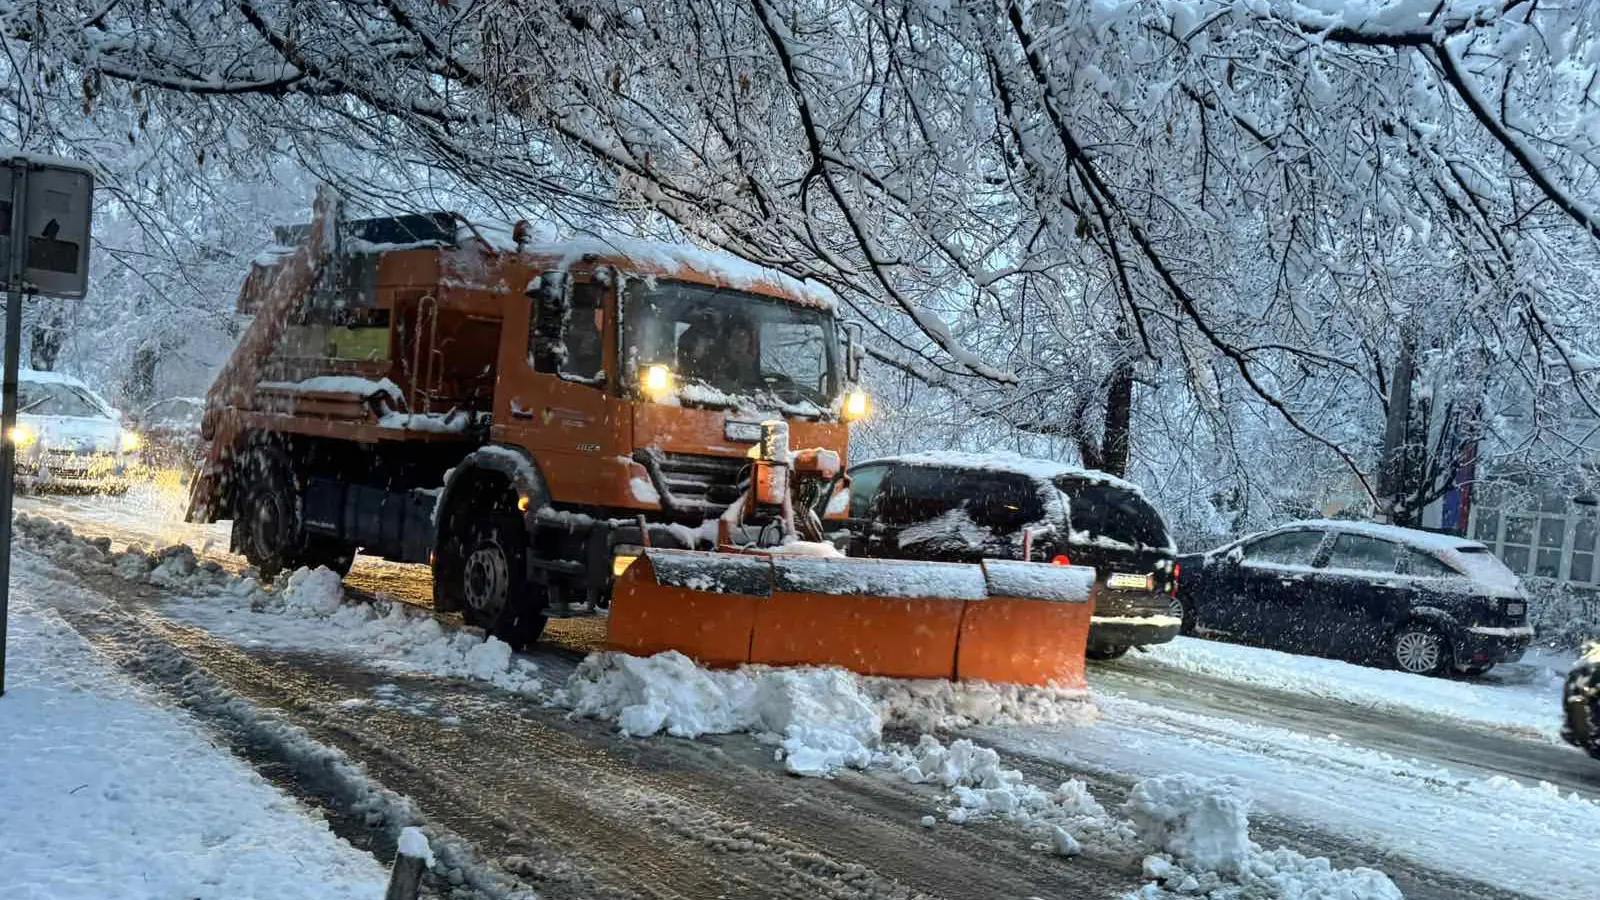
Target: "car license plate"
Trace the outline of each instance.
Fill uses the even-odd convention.
[[[1512,602],[1507,602],[1504,609],[1505,615],[1514,617],[1526,615],[1526,606],[1525,602],[1517,601]]]
[[[1120,589],[1145,590],[1151,589],[1151,576],[1146,574],[1113,573],[1108,582],[1109,588]]]

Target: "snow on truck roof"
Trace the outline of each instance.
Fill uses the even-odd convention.
[[[461,217],[453,217],[460,224],[451,231],[443,227],[454,214],[436,213],[379,219],[347,220],[343,223],[355,233],[344,236],[345,247],[369,254],[480,243],[496,251],[555,258],[563,269],[591,256],[627,261],[664,276],[696,274],[737,290],[765,289],[829,311],[836,309],[838,300],[831,290],[816,282],[804,281],[725,251],[702,248],[693,245],[618,234],[602,233],[564,236],[549,231],[517,244],[514,226],[494,221],[472,222]],[[281,244],[256,258],[257,264],[269,265],[293,250]],[[298,225],[281,228],[278,240],[293,239],[310,226]],[[416,240],[395,241],[409,232]]]
[[[1019,475],[1040,481],[1052,481],[1058,477],[1066,476],[1125,489],[1143,497],[1142,490],[1135,484],[1100,471],[1077,467],[1051,460],[1029,457],[1007,452],[976,453],[957,451],[923,451],[914,453],[870,459],[854,464],[851,468],[883,463],[901,465],[972,469]]]

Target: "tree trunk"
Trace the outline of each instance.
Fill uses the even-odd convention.
[[[1131,414],[1134,380],[1134,365],[1131,359],[1124,357],[1117,364],[1108,381],[1106,407],[1099,468],[1109,474],[1119,477],[1126,477],[1130,448],[1130,436]]]
[[[29,359],[31,368],[42,371],[53,371],[64,341],[66,332],[64,318],[59,310],[46,308],[32,326],[29,332]]]
[[[1410,513],[1406,506],[1407,487],[1405,473],[1407,468],[1409,427],[1411,414],[1411,391],[1414,374],[1415,340],[1411,335],[1404,335],[1390,382],[1385,429],[1380,457],[1377,498],[1380,512],[1386,520],[1397,523],[1410,519]]]

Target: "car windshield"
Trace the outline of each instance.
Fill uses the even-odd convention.
[[[1135,493],[1124,487],[1072,477],[1060,477],[1055,484],[1069,500],[1071,529],[1075,536],[1082,534],[1091,538],[1100,537],[1122,544],[1150,547],[1166,547],[1170,543],[1165,524],[1155,509]]]
[[[838,365],[834,320],[829,312],[731,289],[682,282],[630,280],[623,320],[628,359],[636,367],[662,363],[671,369],[680,385],[679,400],[714,406],[737,406],[744,399],[779,406],[811,405],[819,412],[831,405],[839,392]]]
[[[66,383],[21,381],[18,385],[18,413],[30,415],[107,418],[107,412],[83,390]]]

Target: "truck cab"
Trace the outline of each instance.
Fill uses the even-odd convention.
[[[536,637],[547,615],[582,614],[606,606],[617,563],[646,547],[705,549],[718,543],[716,522],[749,487],[753,451],[768,424],[782,422],[791,445],[846,455],[849,420],[866,414],[866,397],[853,389],[857,354],[826,293],[740,260],[673,245],[628,240],[540,243],[522,222],[507,236],[444,213],[348,221],[324,210],[311,225],[279,229],[283,249],[259,258],[241,292],[240,310],[256,316],[208,397],[203,433],[211,444],[190,500],[192,521],[234,520],[233,543],[266,577],[305,564],[347,571],[356,552],[433,566],[436,605],[521,643]],[[770,537],[757,509],[738,539],[759,546]],[[801,479],[803,492],[823,489]]]

